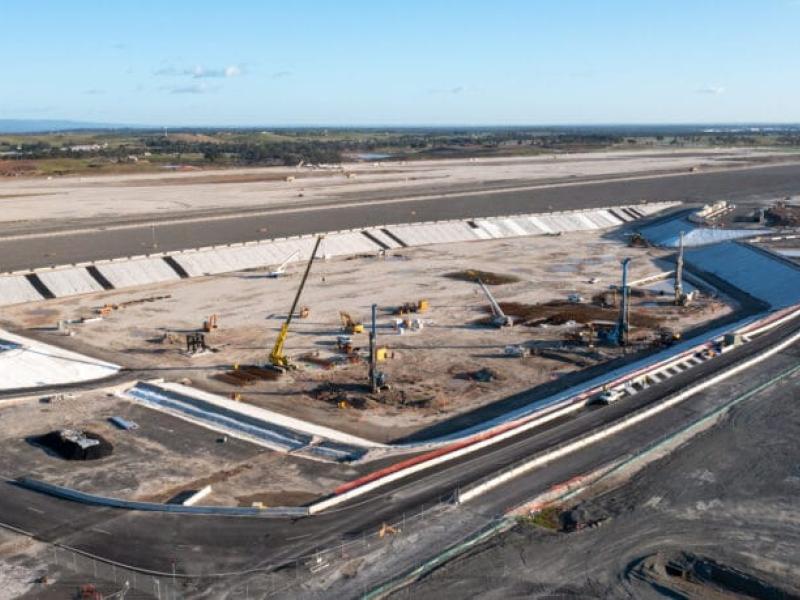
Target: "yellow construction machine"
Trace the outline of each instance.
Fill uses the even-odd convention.
[[[319,246],[324,236],[320,234],[317,238],[290,310],[284,323],[281,328],[273,348],[269,357],[270,365],[274,368],[281,371],[291,368],[291,364],[283,352],[284,346],[288,333],[289,328],[299,301],[302,292],[307,280]]]
[[[340,310],[339,314],[343,329],[344,332],[349,335],[356,334],[364,332],[364,327],[363,323],[354,320],[349,313],[341,311]]]

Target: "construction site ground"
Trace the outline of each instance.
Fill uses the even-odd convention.
[[[800,594],[800,577],[798,573],[800,528],[796,508],[800,477],[797,461],[799,443],[797,349],[791,347],[758,372],[758,377],[765,379],[794,368],[793,374],[737,405],[713,427],[642,470],[624,485],[606,491],[589,489],[588,497],[573,499],[530,519],[524,519],[511,530],[432,572],[421,581],[390,596],[394,600],[469,596],[475,598],[718,598],[797,598]],[[753,381],[745,379],[727,384],[731,400],[753,388]]]
[[[612,324],[619,310],[590,305],[592,298],[620,281],[620,259],[631,257],[631,281],[671,268],[664,260],[671,253],[651,248],[629,248],[618,232],[569,234],[402,249],[383,256],[373,255],[316,262],[300,303],[311,308],[308,318],[293,320],[285,350],[300,368],[274,381],[262,379],[241,387],[217,378],[237,366],[264,364],[298,286],[303,265],[290,266],[287,277],[271,280],[263,271],[242,272],[123,291],[108,292],[7,308],[3,319],[17,331],[128,367],[138,379],[155,378],[184,382],[225,396],[240,394],[240,400],[381,442],[400,439],[498,400],[620,356],[621,348],[568,341],[582,326],[576,321],[598,319]],[[632,338],[651,337],[661,325],[679,331],[728,315],[733,309],[721,299],[702,298],[688,308],[674,307],[668,284],[664,295],[633,295]],[[368,327],[370,304],[378,303],[378,340],[395,356],[380,364],[392,389],[376,398],[368,394],[366,362],[351,363],[336,348],[337,336],[342,334],[338,311],[345,311]],[[534,323],[549,317],[548,323],[499,329],[479,323],[487,318],[488,301],[476,284],[444,276],[469,269],[514,276],[518,282],[490,286],[498,301]],[[431,308],[408,318],[422,320],[424,328],[399,335],[392,327],[391,307],[426,298]],[[66,337],[55,329],[59,320],[93,317],[101,306],[157,296],[167,297],[114,310],[101,321],[68,326],[76,335]],[[213,351],[189,357],[185,352],[185,335],[196,331],[213,313],[219,316],[219,328],[205,336]],[[521,345],[539,354],[523,358],[504,356],[506,345]],[[353,344],[364,357],[368,346],[367,334],[352,335]],[[569,295],[579,294],[585,302],[571,305]],[[337,365],[329,369],[319,364],[332,362]]]
[[[14,229],[28,220],[34,229],[45,220],[64,224],[83,219],[147,215],[163,218],[173,215],[184,217],[192,211],[205,212],[228,208],[299,207],[326,199],[342,204],[366,195],[378,199],[382,194],[389,198],[454,191],[479,191],[502,187],[532,185],[555,181],[626,177],[651,173],[734,167],[793,158],[786,152],[745,148],[729,149],[610,151],[529,157],[353,163],[328,167],[308,166],[297,168],[277,167],[197,171],[181,173],[156,173],[44,178],[13,178],[2,181],[0,220]]]
[[[29,477],[103,496],[162,503],[170,501],[181,493],[211,485],[212,493],[203,500],[203,504],[231,506],[250,506],[255,501],[267,506],[301,505],[325,493],[338,484],[356,476],[358,472],[346,465],[322,463],[275,452],[229,436],[222,443],[223,435],[169,415],[157,412],[116,397],[110,392],[94,391],[76,394],[74,398],[53,396],[49,401],[35,398],[9,404],[0,404],[0,440],[3,450],[0,460],[0,472],[4,478]],[[59,429],[75,429],[99,434],[113,445],[113,454],[97,460],[66,460],[36,444],[35,437]],[[137,424],[139,429],[125,431],[108,421],[112,417],[122,417]]]

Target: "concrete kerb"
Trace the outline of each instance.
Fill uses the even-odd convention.
[[[176,504],[163,504],[147,502],[130,501],[91,494],[26,477],[22,477],[11,482],[20,487],[66,500],[85,504],[140,511],[176,513],[194,515],[215,515],[268,518],[296,518],[308,516],[309,512],[306,507],[272,507],[268,508],[238,507],[198,506]]]
[[[619,479],[629,479],[631,475],[657,460],[670,450],[677,447],[716,424],[723,415],[734,406],[760,392],[786,377],[800,371],[800,366],[793,366],[764,383],[735,398],[665,438],[659,440],[639,452],[619,459],[588,474],[580,476],[552,487],[553,488],[509,512],[508,514],[519,515],[537,512],[550,505],[576,497],[592,486],[604,483],[613,485]]]
[[[680,403],[692,396],[753,366],[762,362],[800,340],[800,331],[761,354],[683,391],[654,406],[642,409],[610,426],[585,436],[578,440],[564,444],[555,450],[549,451],[469,488],[459,493],[459,503],[465,503],[509,481],[549,462],[590,445],[600,440],[615,434]]]

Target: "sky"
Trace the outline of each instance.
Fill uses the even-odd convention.
[[[521,125],[651,123],[800,123],[800,0],[406,0],[204,1],[181,1],[0,0],[0,118],[63,119],[156,126],[363,125]]]

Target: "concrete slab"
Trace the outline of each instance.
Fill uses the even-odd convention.
[[[0,276],[0,305],[8,305],[26,302],[39,301],[43,298],[23,275]]]
[[[38,276],[51,291],[58,297],[102,291],[103,287],[88,273],[84,267],[72,267],[74,268],[61,269],[50,271],[41,271],[37,272]]]
[[[103,378],[114,374],[120,369],[117,365],[96,359],[0,330],[0,386],[0,390],[7,390],[38,387],[80,382]]]

